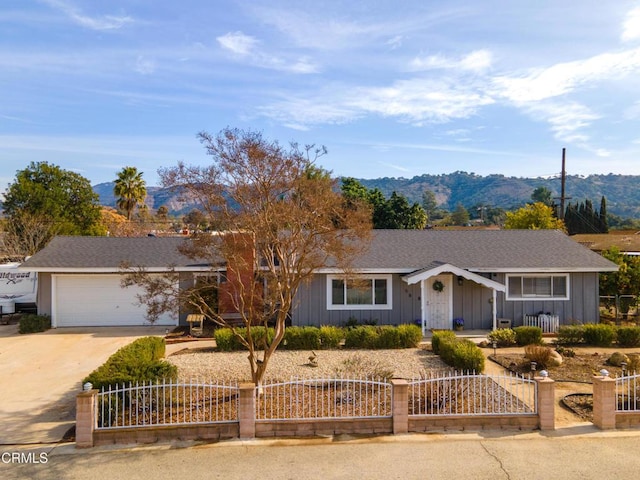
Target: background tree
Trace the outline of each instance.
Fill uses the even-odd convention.
[[[470,220],[470,216],[468,211],[461,203],[457,203],[455,210],[451,214],[451,224],[458,226],[463,226],[468,225]]]
[[[640,257],[633,255],[627,255],[623,253],[616,247],[612,247],[601,254],[605,257],[620,266],[618,272],[606,272],[600,274],[600,295],[613,297],[622,295],[619,301],[619,310],[623,317],[626,319],[631,308],[638,305],[638,298],[640,295]],[[608,306],[612,306],[614,301],[610,300],[606,302]]]
[[[377,188],[369,190],[354,178],[343,178],[341,186],[341,190],[347,205],[359,205],[359,209],[362,203],[366,203],[370,206],[373,229],[422,229],[426,227],[427,221],[427,215],[419,203],[410,204],[405,196],[392,191],[391,197],[387,200],[381,190]]]
[[[568,205],[565,212],[565,222],[569,235],[579,234],[604,233],[608,233],[608,225],[606,215],[606,200],[602,196],[601,203],[601,207],[600,211],[594,209],[592,202],[588,199],[582,202]],[[602,212],[604,208],[604,215]]]
[[[116,204],[121,211],[125,212],[128,221],[130,221],[134,210],[138,207],[143,206],[147,194],[145,181],[142,177],[143,173],[138,171],[136,167],[124,167],[118,174],[117,178],[114,185],[114,194],[116,197]]]
[[[17,172],[15,181],[9,186],[5,195],[4,212],[11,226],[8,231],[15,245],[26,255],[32,254],[44,247],[54,235],[101,235],[106,233],[100,221],[100,208],[97,195],[91,187],[89,180],[76,173],[64,170],[57,166],[44,162],[32,162],[28,167]],[[37,235],[28,230],[37,225]]]
[[[531,196],[532,203],[542,203],[550,207],[554,207],[554,203],[552,193],[549,189],[543,186],[538,186],[540,187],[535,188]]]
[[[603,195],[601,201],[599,215],[599,224],[601,233],[608,233],[609,230],[608,225],[606,199]]]
[[[513,212],[506,212],[506,218],[504,226],[505,229],[555,229],[566,230],[562,220],[555,218],[553,208],[542,203],[538,202],[533,204],[529,204]]]
[[[197,286],[180,291],[172,290],[176,278],[169,276],[160,281],[141,272],[132,272],[127,281],[145,284],[145,293],[140,299],[147,304],[150,318],[168,309],[175,309],[177,302],[204,315],[219,325],[232,328],[240,342],[247,348],[252,379],[257,385],[262,380],[270,358],[283,338],[288,317],[298,290],[302,283],[310,280],[317,269],[328,266],[348,269],[350,259],[366,247],[370,226],[370,210],[349,208],[330,175],[314,165],[315,160],[326,153],[326,148],[309,145],[302,149],[294,142],[287,149],[275,141],[269,141],[257,132],[226,128],[216,136],[203,132],[198,135],[213,163],[207,167],[187,166],[182,163],[159,172],[163,186],[180,189],[199,200],[199,207],[212,224],[221,226],[222,234],[195,234],[180,252],[189,257],[212,265],[212,269],[219,267],[222,258],[226,268],[226,282],[219,288],[218,303],[232,303],[238,312],[247,333],[244,337],[207,300],[211,288],[201,289]],[[256,326],[265,326],[274,324],[274,337],[256,335]]]

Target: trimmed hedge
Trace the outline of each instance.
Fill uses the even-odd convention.
[[[542,344],[542,330],[540,327],[532,326],[520,326],[515,328],[514,329],[516,342],[518,346],[537,345]]]
[[[27,314],[23,314],[19,321],[19,326],[18,330],[20,334],[32,333],[36,333],[45,331],[51,328],[51,320],[49,316],[45,315]]]
[[[433,354],[440,355],[441,344],[446,341],[455,340],[456,336],[454,332],[449,330],[438,330],[434,331],[433,330],[431,343],[432,347]]]
[[[516,344],[516,334],[514,330],[506,328],[508,329],[498,329],[493,331],[488,334],[487,338],[489,342],[495,342],[498,347],[508,347],[512,346]]]
[[[616,341],[616,329],[614,326],[605,324],[587,324],[583,326],[583,336],[585,344],[601,347],[609,347]]]
[[[640,327],[636,326],[628,326],[626,327],[618,327],[617,332],[617,342],[620,347],[636,347],[640,346]]]
[[[342,328],[334,326],[324,326],[319,328],[310,326],[298,327],[294,326],[286,328],[284,338],[278,348],[285,350],[314,350],[339,348],[343,340],[345,348],[362,349],[389,349],[412,348],[417,347],[422,339],[422,333],[419,326],[406,324],[397,327],[389,326],[359,326],[351,328]],[[223,351],[243,350],[244,348],[240,341],[228,327],[215,330],[214,335],[218,350]],[[261,327],[252,327],[253,334],[260,336],[265,334],[265,329]],[[237,330],[242,337],[246,338],[246,328],[238,328]],[[273,338],[274,330],[270,328],[266,330],[269,340]]]
[[[471,341],[466,339],[446,338],[441,338],[439,345],[440,358],[446,363],[457,370],[462,371],[474,372],[478,375],[484,371],[485,363],[485,358],[483,353],[479,347]]]
[[[152,382],[162,378],[175,380],[177,376],[177,367],[163,360],[166,345],[164,339],[160,337],[143,337],[123,347],[117,351],[102,365],[95,370],[84,379],[83,383],[90,382],[96,390],[105,387],[133,383]]]
[[[321,344],[321,348],[326,349],[334,349],[339,347],[341,343],[344,339],[344,332],[341,328],[334,326],[321,326],[319,330]]]
[[[609,347],[616,343],[621,347],[635,347],[640,346],[640,327],[634,326],[623,326],[617,327],[607,324],[587,324],[583,325],[575,325],[561,326],[558,331],[556,342],[559,345],[576,345],[580,344],[592,346],[605,347]]]
[[[560,326],[558,330],[557,335],[556,343],[560,345],[576,345],[584,342],[584,329],[582,325],[568,325],[564,326]]]

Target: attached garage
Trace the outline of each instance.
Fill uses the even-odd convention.
[[[188,258],[180,253],[180,249],[187,240],[182,237],[99,237],[61,236],[55,238],[43,249],[20,265],[19,270],[38,272],[37,310],[39,314],[51,316],[52,327],[74,327],[139,326],[151,324],[146,318],[146,305],[138,305],[137,295],[143,287],[135,286],[121,288],[121,282],[124,265],[142,269],[150,274],[165,275],[168,271],[179,275],[179,285],[192,285],[194,275],[211,270],[206,262]],[[163,314],[152,324],[170,327],[179,325],[180,320],[186,318],[187,312]]]
[[[93,326],[137,326],[150,324],[145,317],[145,307],[139,305],[136,296],[140,291],[140,287],[134,286],[122,288],[120,284],[121,275],[74,275],[62,274],[52,276],[52,326],[56,327]],[[178,325],[178,318],[169,314],[164,314],[153,325],[173,326]]]

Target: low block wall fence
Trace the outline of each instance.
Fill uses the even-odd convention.
[[[616,378],[612,378],[607,375],[593,376],[594,389],[593,394],[593,404],[594,424],[601,429],[631,428],[640,426],[640,373],[631,375],[626,375]]]
[[[263,437],[353,434],[396,434],[431,431],[477,429],[554,429],[554,382],[547,378],[527,379],[516,375],[494,376],[452,373],[443,376],[410,380],[400,379],[320,379],[265,383],[258,387],[251,383],[234,384],[206,383],[164,383],[122,386],[101,391],[90,389],[77,395],[76,446],[83,447],[110,444],[150,443],[162,440],[218,440],[234,438],[246,439]]]

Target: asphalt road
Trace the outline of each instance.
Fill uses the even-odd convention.
[[[127,449],[107,449],[103,447],[80,451],[69,445],[46,449],[0,447],[0,479],[94,479],[125,480],[196,479],[291,480],[336,479],[456,479],[526,480],[537,479],[637,479],[640,471],[640,432],[602,432],[582,427],[579,431],[569,429],[548,435],[540,433],[510,434],[440,434],[379,437],[371,439],[338,438],[303,441],[235,441],[201,445],[157,445]],[[15,453],[22,453],[22,460]]]

